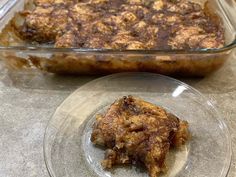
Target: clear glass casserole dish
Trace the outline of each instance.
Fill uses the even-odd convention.
[[[230,55],[236,44],[236,17],[235,19],[236,4],[236,0],[211,0],[210,2],[206,2],[206,0],[194,0],[201,4],[205,4],[209,11],[220,17],[224,29],[225,39],[225,44],[223,47],[216,49],[202,49],[180,50],[124,50],[102,49],[61,48],[56,48],[50,45],[36,45],[28,44],[23,41],[15,34],[13,25],[14,26],[21,24],[22,20],[16,14],[24,9],[29,7],[33,0],[6,0],[1,2],[0,9],[0,28],[1,32],[0,37],[0,56],[10,70],[40,70],[45,72],[65,74],[106,74],[127,71],[138,71],[153,72],[167,75],[196,76],[204,76],[220,68]]]

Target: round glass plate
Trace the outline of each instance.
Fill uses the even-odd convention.
[[[179,149],[171,150],[167,157],[168,173],[159,175],[165,177],[169,176],[194,177],[225,177],[229,169],[231,158],[231,144],[229,132],[221,116],[211,103],[195,89],[179,81],[161,75],[146,73],[123,73],[108,76],[92,81],[81,87],[66,99],[58,108],[50,121],[46,130],[44,142],[44,153],[46,165],[50,175],[53,177],[121,177],[125,176],[134,177],[148,177],[146,171],[133,166],[117,167],[109,171],[103,170],[100,163],[104,156],[104,150],[92,145],[90,138],[91,133],[96,114],[104,112],[115,100],[124,96],[131,95],[136,96],[155,104],[161,106],[178,117],[189,122],[190,129],[192,137],[188,144]]]

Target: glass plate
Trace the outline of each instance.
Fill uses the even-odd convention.
[[[92,125],[95,120],[95,115],[105,111],[109,105],[122,96],[129,95],[137,96],[147,101],[163,107],[180,118],[188,121],[192,137],[188,144],[179,149],[171,150],[167,158],[168,172],[159,176],[166,176],[196,177],[225,177],[229,169],[231,158],[231,142],[228,130],[221,116],[211,103],[201,94],[193,88],[179,81],[161,75],[146,73],[123,73],[108,76],[95,80],[81,87],[65,100],[58,108],[50,121],[46,130],[44,142],[44,153],[46,165],[50,175],[53,177],[119,177],[127,176],[132,177],[146,177],[148,176],[145,170],[140,170],[134,166],[118,167],[108,171],[104,171],[101,166],[100,163],[104,156],[104,150],[93,146],[90,140],[90,136],[92,129]]]

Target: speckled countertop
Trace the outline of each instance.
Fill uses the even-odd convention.
[[[46,75],[35,73],[13,73],[6,70],[0,61],[0,177],[49,177],[45,165],[43,155],[43,136],[47,123],[57,107],[71,92],[83,84],[93,79],[93,77],[77,77]],[[219,71],[203,79],[179,79],[185,82],[196,88],[211,100],[224,116],[225,121],[229,128],[232,138],[232,142],[233,155],[231,168],[228,177],[236,177],[236,55],[233,56],[228,61]]]

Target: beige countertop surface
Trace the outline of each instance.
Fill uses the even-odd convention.
[[[95,78],[93,77],[58,76],[35,73],[12,73],[6,69],[0,61],[0,177],[49,177],[44,161],[43,152],[43,139],[44,133],[47,123],[57,107],[59,106],[62,101],[76,89],[85,83]],[[233,153],[231,166],[228,177],[236,177],[236,55],[234,54],[225,64],[221,69],[209,76],[201,79],[179,79],[196,88],[212,101],[222,114],[225,121],[229,128],[232,140],[232,147]]]

